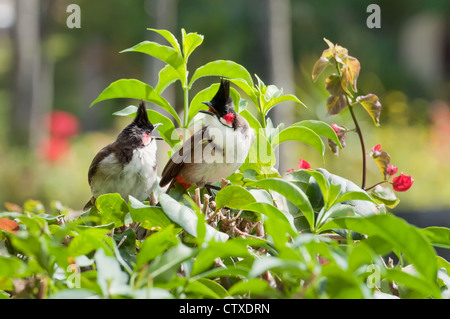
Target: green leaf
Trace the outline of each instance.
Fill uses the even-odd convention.
[[[129,98],[143,100],[151,102],[156,104],[160,106],[170,114],[174,117],[177,122],[180,123],[180,119],[177,113],[169,103],[162,97],[150,86],[138,80],[134,79],[121,79],[112,83],[99,95],[95,101],[91,103],[90,107],[97,103],[101,101],[117,98]]]
[[[260,123],[248,109],[246,109],[240,112],[241,117],[242,116],[246,119],[249,124],[250,127],[256,131],[257,131],[262,128]]]
[[[97,281],[102,290],[104,296],[108,297],[116,295],[125,295],[130,293],[130,286],[127,284],[128,280],[128,275],[122,271],[119,263],[116,258],[112,257],[106,255],[103,249],[99,249],[94,255],[94,259],[96,263],[97,273]]]
[[[130,206],[129,206],[131,218],[135,222],[141,223],[141,227],[147,229],[152,230],[156,228],[165,228],[172,224],[168,217],[164,213],[160,207],[153,206],[149,206],[142,203],[136,199],[130,196]]]
[[[419,293],[423,298],[428,297],[438,298],[438,299],[442,298],[439,288],[433,279],[433,281],[424,279],[414,275],[408,273],[399,269],[386,269],[386,273],[384,277],[388,279],[415,291]]]
[[[273,139],[271,144],[273,148],[286,141],[295,140],[303,142],[314,147],[321,155],[324,161],[325,146],[323,142],[319,136],[314,131],[309,128],[302,126],[291,126],[281,131],[278,135],[276,135]]]
[[[306,107],[306,105],[302,102],[295,96],[290,94],[286,94],[288,95],[285,95],[273,98],[268,101],[268,102],[264,104],[264,108],[263,110],[266,115],[275,105],[276,105],[280,103],[289,101],[298,103]]]
[[[205,278],[201,278],[190,282],[186,287],[186,292],[195,294],[197,296],[201,296],[206,298],[217,299],[222,299],[230,296],[229,295],[228,291],[222,286],[218,283],[209,279]]]
[[[287,273],[301,277],[306,278],[307,274],[306,264],[303,262],[295,260],[288,260],[269,256],[271,257],[262,257],[258,259],[254,262],[250,271],[248,274],[248,278],[254,278],[262,274],[268,270],[274,269],[275,271],[282,270],[282,273]]]
[[[445,227],[428,227],[426,228],[420,230],[420,231],[427,239],[432,245],[449,249],[450,247],[450,229]]]
[[[240,88],[251,100],[257,107],[258,103],[258,97],[256,91],[257,90],[253,87],[253,83],[248,83],[247,81],[240,79],[230,79],[230,81]]]
[[[316,170],[324,175],[325,179],[328,180],[328,183],[331,184],[341,185],[341,193],[344,194],[350,192],[365,192],[361,188],[351,181],[337,175],[331,174],[325,169],[320,168]],[[380,213],[380,211],[377,205],[375,205],[373,201],[348,199],[346,203],[353,206],[355,210],[356,215],[361,216],[367,216]],[[345,196],[351,196],[350,194]]]
[[[155,88],[155,90],[158,94],[162,94],[162,93],[167,87],[173,83],[178,80],[182,81],[182,79],[180,79],[180,75],[178,73],[171,65],[167,64],[166,64],[164,68],[161,69],[158,75],[158,83]]]
[[[230,185],[223,188],[217,193],[215,198],[216,204],[216,211],[225,206],[229,208],[240,209],[246,205],[252,203],[256,201],[252,194],[247,190],[241,186],[237,185]]]
[[[209,76],[221,76],[232,79],[242,79],[252,86],[253,82],[251,76],[246,69],[242,66],[232,61],[226,60],[217,60],[208,63],[198,68],[194,73],[191,79],[189,84],[189,88],[191,88],[194,82],[198,79],[202,77]]]
[[[191,274],[193,277],[204,272],[213,266],[215,259],[218,258],[224,259],[228,257],[232,257],[249,258],[253,261],[255,257],[248,251],[246,243],[238,238],[232,239],[226,242],[213,242],[209,243],[207,247],[201,250],[198,254],[193,264]]]
[[[304,215],[307,219],[312,228],[314,224],[314,212],[310,202],[308,198],[304,192],[297,186],[293,183],[279,179],[272,178],[262,180],[249,183],[249,186],[258,187],[275,191],[284,196],[300,209],[300,210]]]
[[[203,35],[200,35],[196,33],[188,33],[187,35],[185,29],[182,29],[182,38],[183,48],[184,58],[186,62],[187,62],[190,55],[198,46],[202,44],[204,37]]]
[[[68,252],[70,257],[75,257],[88,254],[94,250],[96,250],[104,246],[105,235],[110,232],[110,230],[97,228],[88,227],[86,228],[80,228],[79,234],[72,239],[68,247]]]
[[[244,171],[248,169],[257,169],[260,167],[273,167],[276,163],[276,158],[275,153],[271,145],[265,136],[263,130],[255,130],[255,139],[253,143],[250,148],[249,152],[244,164],[243,164],[239,170]]]
[[[228,291],[230,295],[234,295],[241,296],[249,293],[252,297],[259,296],[278,298],[281,298],[280,294],[277,290],[270,286],[269,282],[260,278],[251,278],[253,279],[239,281],[231,287]]]
[[[174,228],[173,224],[172,224],[160,231],[152,234],[146,238],[141,246],[136,258],[136,264],[134,268],[135,270],[139,270],[143,265],[149,262],[154,259],[168,249],[178,244],[178,241],[176,237],[178,230]]]
[[[397,249],[404,254],[407,260],[412,263],[417,270],[427,279],[435,281],[437,272],[436,253],[425,237],[421,234],[419,230],[402,219],[389,214],[375,215],[367,217],[342,217],[329,220],[322,228],[322,230],[330,229],[348,229],[371,236],[378,236],[390,244],[393,249]]]
[[[144,41],[130,48],[121,51],[120,53],[129,52],[137,52],[144,53],[159,59],[168,64],[172,66],[177,72],[180,76],[180,78],[184,78],[185,72],[185,62],[183,58],[179,52],[175,49],[171,47],[163,45],[150,41]]]
[[[364,96],[358,96],[356,99],[356,103],[360,103],[372,118],[374,122],[375,126],[379,126],[379,120],[381,111],[381,107],[382,107],[377,96],[373,94],[368,94]]]
[[[160,279],[156,277],[162,276],[159,278],[164,281],[168,281],[175,275],[178,268],[185,260],[192,258],[195,254],[196,250],[188,247],[180,243],[176,246],[168,250],[164,253],[157,256],[155,260],[152,262],[148,268],[148,272],[153,280]]]
[[[370,194],[376,201],[385,205],[389,208],[392,209],[396,207],[400,201],[396,196],[394,191],[393,191],[391,187],[377,185],[374,189],[370,190]]]
[[[328,124],[324,122],[315,120],[305,120],[293,124],[290,126],[295,126],[306,127],[310,129],[316,133],[317,134],[325,137],[330,139],[335,142],[338,146],[338,147],[342,149],[342,146],[338,137],[336,133],[332,127]]]
[[[166,194],[161,194],[160,199],[160,204],[164,212],[170,220],[182,227],[186,232],[195,237],[197,236],[197,225],[198,219],[196,214],[189,208],[181,204]],[[206,241],[213,239],[217,241],[225,241],[228,239],[228,235],[222,232],[218,231],[209,225],[206,225]]]
[[[28,269],[28,266],[21,260],[16,257],[10,256],[12,257],[8,257],[2,256],[0,254],[0,281],[4,278],[20,278],[28,276],[30,273]]]
[[[102,222],[104,224],[114,223],[115,227],[120,227],[124,225],[124,220],[125,216],[129,211],[128,206],[124,199],[120,195],[116,193],[109,194],[104,194],[99,196],[96,200],[95,204]]]
[[[147,28],[147,30],[153,31],[160,34],[162,36],[171,44],[173,48],[179,52],[181,55],[181,51],[180,46],[177,39],[176,38],[172,33],[166,30],[161,29]]]
[[[270,223],[275,220],[278,222],[278,226],[283,228],[277,228],[277,232],[284,236],[286,233],[293,237],[297,236],[296,228],[294,224],[294,220],[292,216],[284,213],[270,203],[260,202],[256,202],[250,204],[243,207],[244,210],[251,211],[261,214],[265,215],[267,218],[267,223],[271,224]]]

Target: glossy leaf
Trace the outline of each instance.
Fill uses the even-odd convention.
[[[262,180],[249,183],[249,186],[258,187],[275,191],[284,196],[300,209],[300,210],[304,215],[307,219],[310,225],[313,226],[314,224],[314,212],[310,202],[308,198],[304,192],[298,187],[294,184],[290,182],[279,179],[270,178]]]
[[[252,203],[256,201],[252,194],[247,190],[241,186],[235,185],[230,185],[220,190],[217,194],[215,198],[216,204],[216,211],[225,206],[231,208],[240,209],[248,204]]]
[[[162,97],[150,86],[138,80],[132,79],[122,79],[116,81],[112,83],[99,95],[95,101],[91,103],[91,107],[95,104],[101,101],[117,98],[129,98],[142,100],[151,102],[156,104],[160,106],[175,118],[178,123],[180,123],[180,119],[177,113],[169,103]]]
[[[144,240],[137,255],[135,269],[136,270],[140,269],[143,265],[149,262],[154,259],[168,249],[179,244],[176,236],[178,232],[173,226],[174,225],[170,225],[162,230],[158,232],[152,234]]]
[[[226,242],[210,242],[206,248],[199,252],[196,259],[193,264],[191,274],[193,277],[204,272],[213,266],[215,259],[218,258],[234,257],[255,259],[255,256],[248,251],[247,246],[244,242],[238,238],[236,239],[232,239]]]
[[[166,194],[161,194],[160,199],[160,204],[164,212],[170,220],[182,227],[186,232],[195,237],[197,236],[197,225],[198,219],[196,214],[189,208],[181,204],[168,195]],[[222,232],[218,231],[209,225],[206,225],[206,241],[213,239],[217,241],[225,241],[228,239],[228,235]]]
[[[183,52],[185,61],[187,62],[190,55],[198,46],[202,44],[204,37],[203,35],[200,35],[196,33],[190,33],[186,34],[186,30],[182,29],[182,34]]]
[[[124,225],[124,220],[125,216],[129,211],[128,205],[122,198],[118,193],[107,194],[101,195],[97,198],[95,203],[102,221],[102,224],[114,223],[115,227],[120,227]]]
[[[141,224],[140,227],[150,230],[157,228],[165,228],[172,224],[168,217],[164,213],[160,207],[146,205],[131,196],[130,197],[130,203],[129,208],[131,217],[133,221]]]
[[[158,75],[158,82],[155,88],[155,90],[158,94],[162,94],[162,93],[167,87],[173,83],[178,80],[183,81],[183,80],[178,73],[171,65],[167,64],[166,64],[164,68],[161,69]]]
[[[374,189],[370,190],[370,194],[376,201],[385,205],[389,208],[392,209],[396,207],[400,201],[396,196],[395,192],[394,192],[390,186],[387,186],[377,185]]]
[[[324,160],[325,146],[319,135],[309,128],[302,126],[291,126],[281,131],[278,135],[274,136],[276,137],[272,140],[272,147],[274,148],[280,144],[286,141],[295,140],[303,142],[314,147],[321,155]]]
[[[202,77],[209,76],[221,76],[232,79],[241,79],[245,81],[252,86],[253,82],[251,76],[246,69],[242,66],[232,61],[226,60],[218,60],[216,61],[210,62],[198,68],[194,73],[191,79],[189,84],[189,88],[191,88],[194,82],[198,79]]]
[[[176,38],[170,31],[162,29],[147,28],[147,30],[153,31],[160,34],[162,36],[170,43],[175,50],[181,54],[181,51],[180,46],[177,39]]]
[[[298,103],[305,107],[307,106],[294,95],[288,94],[286,95],[279,96],[271,99],[266,103],[264,103],[264,108],[263,110],[266,115],[274,106],[275,106],[280,103],[289,101]]]
[[[340,142],[339,138],[333,128],[328,124],[322,121],[312,120],[305,120],[292,124],[292,126],[300,126],[309,128],[317,134],[325,137],[331,140],[336,143],[339,148],[342,148],[341,142]]]
[[[184,76],[185,71],[184,66],[185,66],[183,57],[181,55],[177,50],[171,47],[159,44],[155,42],[149,41],[144,41],[130,48],[121,51],[120,53],[129,52],[137,52],[144,53],[159,59],[168,64],[172,66],[179,74],[181,78]]]

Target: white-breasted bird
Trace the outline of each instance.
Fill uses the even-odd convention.
[[[159,123],[154,125],[150,122],[144,101],[142,101],[137,110],[136,116],[132,123],[123,129],[115,141],[101,149],[94,158],[89,168],[88,175],[88,181],[91,189],[92,197],[85,206],[84,211],[94,205],[96,198],[102,194],[111,193],[119,193],[123,199],[128,200],[129,194],[142,202],[149,196],[152,191],[157,178],[157,168],[156,155],[157,149],[156,140],[162,138],[152,136],[153,131],[161,124]]]
[[[255,138],[255,134],[245,118],[235,112],[234,105],[230,95],[230,84],[228,80],[222,79],[217,93],[210,102],[204,102],[210,109],[198,111],[205,114],[201,128],[192,135],[171,157],[163,170],[160,184],[161,188],[169,184],[168,191],[176,181],[183,185],[186,189],[192,185],[200,187],[206,187],[209,192],[213,183],[220,181],[235,172],[243,163]]]

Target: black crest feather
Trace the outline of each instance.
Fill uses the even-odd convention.
[[[224,109],[227,104],[231,103],[230,92],[230,83],[229,81],[222,78],[221,81],[219,89],[216,94],[211,101],[210,101],[212,105],[214,105],[216,109],[221,110],[219,109]]]
[[[153,130],[154,128],[148,117],[147,109],[146,109],[144,101],[141,101],[137,111],[136,116],[134,120],[134,124],[141,128]]]

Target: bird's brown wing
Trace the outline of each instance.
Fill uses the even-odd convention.
[[[106,157],[111,153],[111,149],[114,148],[114,143],[111,143],[100,150],[93,159],[89,168],[88,175],[88,179],[89,185],[91,185],[92,179],[96,172],[98,168],[98,164]]]
[[[202,141],[203,137],[206,127],[204,127],[195,133],[187,140],[183,144],[172,156],[164,168],[162,173],[161,178],[159,185],[163,187],[171,182],[175,178],[179,175],[183,167],[187,157],[191,157],[191,163],[193,158],[193,151],[195,148],[195,143]]]

